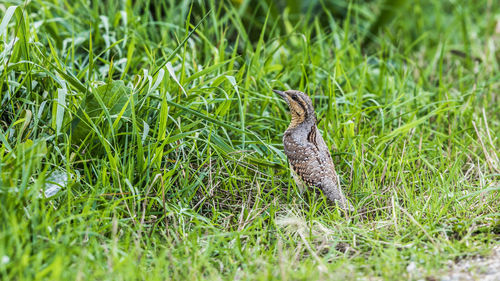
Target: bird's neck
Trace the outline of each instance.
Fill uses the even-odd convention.
[[[292,118],[290,124],[288,128],[290,130],[306,128],[311,128],[311,127],[316,125],[316,118],[313,116],[308,117],[310,118],[301,118],[298,116],[292,116]]]

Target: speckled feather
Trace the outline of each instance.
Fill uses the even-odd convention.
[[[299,187],[304,183],[309,186],[313,186],[321,189],[326,196],[333,202],[338,203],[341,208],[346,209],[352,209],[352,207],[343,195],[329,150],[321,134],[316,125],[316,119],[312,102],[308,96],[301,92],[291,90],[284,92],[282,96],[288,104],[291,110],[292,118],[289,128],[285,132],[283,137],[284,151],[288,158],[291,167],[296,174],[300,179],[295,179]]]

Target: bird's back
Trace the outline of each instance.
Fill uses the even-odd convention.
[[[349,204],[342,193],[332,159],[326,144],[315,124],[310,126],[299,126],[295,128],[289,128],[285,133],[283,139],[285,153],[289,159],[290,165],[295,172],[305,184],[316,187],[321,189],[326,196],[332,201],[337,202],[343,209]]]

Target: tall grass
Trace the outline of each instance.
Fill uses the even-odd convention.
[[[385,11],[380,2],[321,2],[304,11],[292,4],[276,6],[267,1],[156,2],[152,1],[96,2],[51,0],[0,4],[0,92],[0,279],[96,279],[100,280],[161,279],[409,279],[430,278],[444,273],[449,261],[479,254],[487,255],[492,244],[498,244],[500,195],[498,153],[500,130],[498,30],[500,7],[492,1],[418,1],[391,15],[395,20],[377,29],[370,46],[362,44],[367,31],[377,21],[372,11]],[[326,142],[330,147],[343,186],[357,210],[346,216],[313,192],[300,193],[291,179],[280,139],[288,124],[287,108],[270,89],[298,89],[311,95]],[[46,198],[48,185],[59,187]],[[406,269],[409,264],[416,264],[416,270]]]

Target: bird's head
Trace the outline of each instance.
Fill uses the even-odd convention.
[[[292,119],[291,122],[291,126],[293,127],[305,122],[310,121],[315,122],[316,118],[311,98],[304,93],[296,90],[289,90],[285,91],[273,90],[273,92],[277,94],[286,101],[290,109]]]

